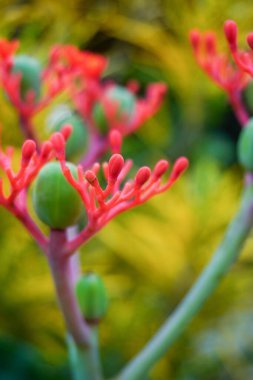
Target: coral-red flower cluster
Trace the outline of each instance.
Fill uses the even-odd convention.
[[[166,92],[166,85],[162,83],[149,84],[144,98],[136,96],[140,84],[135,81],[130,81],[125,89],[110,81],[102,81],[101,77],[107,65],[107,59],[97,54],[81,51],[73,46],[55,46],[50,53],[47,66],[39,73],[39,84],[43,91],[38,94],[32,87],[24,92],[24,79],[22,75],[29,75],[29,69],[23,72],[13,71],[18,43],[0,40],[0,83],[9,100],[18,113],[21,128],[27,138],[22,147],[20,167],[16,173],[12,168],[13,149],[9,147],[5,150],[0,146],[0,168],[4,173],[9,186],[8,196],[4,190],[3,181],[0,177],[0,205],[4,206],[21,221],[47,254],[49,247],[49,240],[40,229],[31,216],[27,207],[27,191],[42,167],[51,160],[56,159],[60,162],[63,174],[80,195],[86,210],[87,224],[75,238],[68,242],[64,250],[66,255],[70,255],[84,242],[93,235],[115,216],[122,212],[146,201],[153,196],[169,189],[185,170],[189,162],[183,156],[176,161],[167,180],[162,179],[169,166],[168,160],[160,160],[152,170],[146,166],[139,169],[132,180],[126,179],[133,164],[131,160],[124,160],[121,154],[123,138],[136,130],[159,109]],[[52,101],[61,91],[67,91],[89,134],[89,146],[78,166],[78,179],[74,178],[67,165],[65,155],[67,141],[71,135],[72,126],[66,123],[59,132],[55,132],[48,141],[41,143],[34,136],[33,116]],[[99,109],[100,115],[106,126],[106,131],[101,131],[94,115],[95,106]],[[99,165],[100,158],[110,149],[112,153],[109,161]],[[119,97],[130,104],[131,112],[122,106]],[[101,168],[106,186],[102,186],[98,176]],[[108,91],[114,94],[108,97]]]
[[[101,165],[98,162],[94,163],[91,169],[84,172],[82,166],[78,164],[78,179],[74,178],[66,164],[64,156],[66,142],[61,133],[55,133],[51,138],[57,157],[61,164],[64,175],[68,181],[79,193],[85,206],[88,220],[86,227],[74,241],[69,244],[68,250],[68,254],[72,253],[77,247],[105,225],[114,217],[124,211],[143,203],[154,196],[169,189],[185,170],[188,165],[188,160],[184,157],[180,157],[175,163],[167,180],[163,184],[162,177],[167,171],[169,166],[169,162],[165,160],[158,161],[153,170],[146,166],[139,169],[133,180],[125,180],[133,164],[132,160],[124,160],[121,154],[117,153],[113,154],[109,160]],[[102,169],[106,185],[103,190],[97,175],[100,169]],[[121,140],[120,132],[113,130],[113,143]]]
[[[190,39],[196,61],[203,70],[209,77],[227,93],[230,102],[241,125],[244,126],[247,122],[249,117],[242,101],[242,92],[248,85],[253,75],[253,58],[252,51],[247,52],[238,50],[237,43],[237,27],[235,21],[229,20],[224,23],[224,33],[234,62],[232,63],[228,54],[218,52],[217,47],[217,35],[213,32],[202,33],[197,30],[192,30],[190,33]],[[247,36],[247,40],[250,47],[252,50],[253,44],[253,34],[251,33]]]

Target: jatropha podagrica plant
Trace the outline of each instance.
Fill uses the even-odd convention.
[[[121,156],[121,148],[125,137],[134,132],[160,108],[167,87],[161,83],[149,84],[145,97],[138,97],[138,83],[132,80],[125,87],[100,79],[108,62],[100,55],[82,51],[72,46],[55,46],[51,51],[47,65],[43,68],[33,57],[15,54],[19,43],[0,40],[0,81],[5,97],[15,107],[25,139],[22,147],[20,166],[16,173],[12,168],[13,148],[0,149],[0,167],[4,175],[0,183],[0,204],[20,220],[37,242],[47,257],[55,285],[59,305],[65,320],[73,380],[104,380],[98,349],[97,328],[107,309],[108,297],[101,277],[95,273],[80,274],[77,257],[77,249],[120,213],[143,203],[153,196],[168,190],[188,166],[188,160],[184,157],[177,158],[166,180],[169,162],[162,159],[151,169],[146,166],[140,168],[132,178],[128,179],[132,161]],[[251,51],[239,52],[237,45],[237,27],[233,21],[226,21],[224,30],[234,62],[230,62],[228,56],[217,52],[216,36],[213,32],[203,33],[193,29],[190,38],[196,60],[203,70],[225,91],[243,129],[239,140],[238,151],[239,160],[246,172],[245,186],[239,211],[230,224],[219,247],[186,296],[146,346],[116,375],[115,380],[141,380],[181,334],[226,273],[237,257],[253,225],[253,123],[244,104],[243,92],[253,77],[253,34],[249,34],[247,40]],[[67,104],[57,106],[48,119],[48,129],[51,133],[47,141],[41,142],[36,135],[34,125],[34,116],[48,105],[62,92],[68,93],[73,109]],[[49,227],[49,234],[45,235],[31,215],[27,206],[30,185],[34,182],[31,192],[33,207],[39,219]],[[104,153],[110,153],[108,161],[101,163]],[[6,180],[10,186],[7,192],[2,182]]]
[[[81,274],[74,256],[78,254],[77,249],[102,228],[113,218],[120,213],[143,203],[153,196],[169,189],[185,170],[189,161],[184,157],[180,157],[174,164],[167,179],[165,179],[169,166],[169,161],[161,159],[152,170],[147,166],[141,167],[131,180],[128,175],[132,165],[132,160],[122,158],[121,149],[124,138],[135,131],[160,108],[167,87],[162,83],[149,84],[145,97],[138,97],[138,82],[130,81],[125,88],[111,81],[102,81],[101,77],[108,62],[103,56],[82,51],[73,46],[56,46],[51,50],[46,67],[42,67],[37,60],[30,56],[17,54],[18,41],[10,42],[4,39],[0,41],[0,82],[6,100],[12,104],[17,113],[24,138],[19,169],[14,172],[12,163],[13,147],[0,148],[0,167],[4,176],[0,180],[0,204],[20,220],[38,244],[47,257],[54,280],[59,303],[67,328],[73,377],[77,379],[102,379],[97,350],[96,327],[106,312],[107,304],[107,295],[101,278],[95,273]],[[67,93],[73,109],[68,105],[57,106],[48,119],[48,140],[41,142],[36,134],[34,123],[34,116],[49,105],[62,92]],[[50,228],[48,236],[42,231],[30,212],[27,199],[31,193],[33,207],[38,218]],[[108,161],[100,162],[106,152],[110,154]],[[102,173],[104,186],[99,179]]]

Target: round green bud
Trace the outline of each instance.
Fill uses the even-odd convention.
[[[33,189],[32,198],[33,206],[39,219],[52,228],[57,229],[64,229],[77,223],[82,213],[83,206],[81,198],[77,191],[71,186],[64,176],[59,162],[52,162],[45,165],[40,171],[35,182],[35,185]],[[67,166],[70,170],[73,177],[77,178],[77,170],[76,166],[67,162]]]
[[[249,121],[242,130],[239,137],[238,146],[238,156],[240,164],[247,170],[253,172],[253,118],[249,120]]]
[[[107,310],[108,303],[108,299],[106,290],[103,282],[101,278],[98,274],[90,272],[82,275],[77,282],[75,290],[76,292],[76,296],[81,312],[83,316],[87,321],[95,323],[99,321],[105,314]]]
[[[34,58],[27,55],[18,55],[14,57],[12,71],[16,73],[21,73],[21,95],[24,100],[27,92],[31,90],[35,91],[35,99],[38,100],[40,96],[41,86],[41,80],[40,75],[42,70],[39,62]]]
[[[80,116],[72,111],[69,107],[64,105],[59,105],[53,112],[50,116],[48,121],[50,130],[54,132],[61,130],[64,125],[69,124],[73,127],[72,132],[66,143],[66,156],[67,160],[74,161],[79,159],[82,154],[86,151],[88,144],[88,140],[89,136],[88,131],[83,121]]]
[[[120,122],[123,116],[127,116],[128,119],[131,119],[135,109],[136,98],[135,95],[125,88],[121,86],[112,86],[107,89],[105,93],[105,97],[109,100],[107,101],[117,102],[118,106],[116,117]],[[108,122],[104,108],[103,103],[96,103],[93,109],[93,118],[96,125],[102,133],[108,132],[109,127]]]

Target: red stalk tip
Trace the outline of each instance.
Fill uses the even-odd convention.
[[[109,141],[111,148],[114,154],[115,153],[119,153],[121,149],[122,141],[122,135],[119,130],[114,129],[110,131],[109,136]]]
[[[151,171],[149,167],[145,166],[141,168],[140,168],[137,173],[135,177],[135,185],[138,189],[139,188],[145,184],[150,177],[151,173]]]
[[[113,180],[116,180],[122,169],[124,165],[124,161],[123,157],[119,154],[113,154],[108,163],[108,166],[109,178]]]
[[[157,179],[161,177],[167,170],[169,166],[169,162],[166,160],[160,160],[160,162],[159,160],[155,166],[154,171],[154,175]]]
[[[66,141],[67,141],[73,130],[73,129],[72,125],[68,124],[64,125],[61,129],[61,132],[65,140]]]
[[[236,23],[232,20],[227,20],[224,25],[224,32],[227,40],[229,44],[231,49],[234,50],[236,49],[237,39],[237,27]]]
[[[65,155],[65,141],[63,136],[62,133],[58,132],[55,132],[51,137],[51,141],[55,150],[57,158],[62,159]]]
[[[190,31],[189,36],[190,41],[192,46],[195,51],[198,50],[198,49],[200,45],[201,38],[200,33],[198,30],[194,29],[195,30]]]
[[[31,158],[36,150],[36,145],[34,141],[32,140],[26,140],[23,145],[22,148],[22,163],[27,165],[29,162]]]
[[[250,48],[253,50],[253,32],[252,32],[248,34],[247,38],[247,42]]]
[[[172,170],[171,176],[171,180],[175,181],[186,169],[188,167],[189,163],[188,159],[185,157],[181,157],[177,159]]]
[[[47,141],[43,143],[41,149],[41,158],[44,160],[46,160],[51,152],[53,147],[51,141]]]
[[[214,32],[208,32],[206,33],[205,34],[205,44],[206,52],[211,55],[215,54],[216,48],[216,36]]]
[[[84,174],[86,180],[92,185],[93,185],[93,184],[97,178],[95,174],[92,170],[89,170],[85,172],[85,176]]]

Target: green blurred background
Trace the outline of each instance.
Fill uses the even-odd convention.
[[[68,43],[109,56],[110,63],[105,76],[124,84],[131,78],[139,79],[142,90],[149,82],[164,81],[169,85],[169,91],[161,111],[134,135],[126,139],[124,146],[125,157],[134,157],[136,167],[143,164],[153,165],[155,161],[163,157],[173,160],[182,153],[191,159],[190,170],[171,191],[152,200],[147,204],[118,217],[82,249],[82,270],[95,270],[103,275],[110,294],[110,309],[101,328],[101,349],[106,375],[111,376],[138,351],[180,301],[208,260],[221,238],[227,224],[237,208],[242,184],[242,173],[236,162],[236,142],[240,129],[228,104],[226,97],[201,71],[195,64],[188,41],[188,32],[193,27],[217,31],[221,48],[226,48],[222,34],[223,22],[230,17],[239,23],[241,46],[245,46],[245,33],[253,29],[252,1],[178,0],[58,1],[0,1],[1,36],[21,39],[21,52],[33,55],[45,63],[50,45],[57,43]],[[46,261],[35,244],[20,224],[4,210],[0,208],[0,380],[69,379],[63,322],[57,307]],[[253,378],[253,299],[253,242],[250,237],[239,261],[184,334],[145,380],[243,380]],[[1,95],[0,102],[4,142],[17,147],[17,159],[22,138],[14,111]],[[46,111],[36,119],[36,128],[39,133],[45,126]],[[247,107],[253,109],[250,91],[246,92]]]

